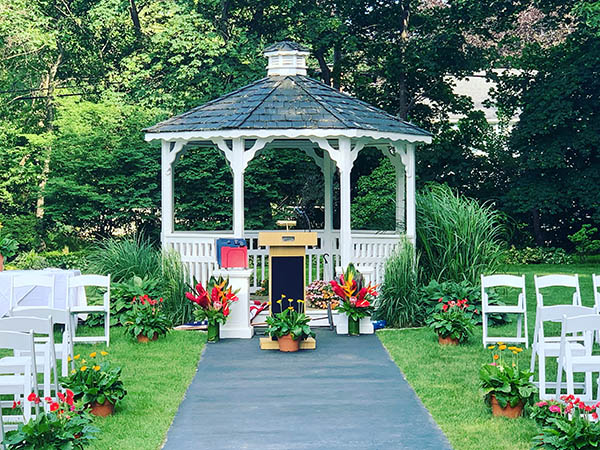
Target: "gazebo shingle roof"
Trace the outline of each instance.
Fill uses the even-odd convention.
[[[382,110],[341,92],[323,83],[302,75],[291,76],[269,76],[184,113],[157,124],[145,130],[150,133],[199,131],[238,129],[359,129],[380,132],[387,132],[426,136],[431,136],[427,131],[393,116]]]

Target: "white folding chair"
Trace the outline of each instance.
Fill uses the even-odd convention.
[[[593,274],[592,277],[593,286],[594,300],[594,305],[597,314],[600,314],[600,276]],[[600,330],[597,330],[596,335],[596,342],[600,344]]]
[[[33,340],[46,344],[42,346],[36,344],[36,362],[37,370],[43,373],[43,387],[44,397],[50,397],[52,388],[56,394],[59,390],[57,364],[55,349],[54,334],[54,328],[52,318],[50,315],[46,318],[34,317],[8,317],[0,319],[0,330],[5,331],[27,332],[31,330],[37,335]],[[20,352],[20,356],[7,357],[0,360],[0,366],[15,366],[20,365],[25,366],[30,355],[26,353]],[[54,381],[52,384],[52,376]]]
[[[74,342],[90,343],[105,342],[108,348],[110,341],[110,275],[105,276],[101,275],[81,275],[68,278],[68,285],[69,305],[74,321],[72,329],[76,333],[77,318],[78,314],[102,313],[104,318],[104,336],[82,336],[78,337],[74,335]],[[88,286],[102,288],[106,289],[103,295],[103,305],[98,305],[80,306],[75,304],[75,297],[80,289],[84,289]]]
[[[525,287],[525,275],[520,276],[498,274],[487,276],[481,275],[482,320],[483,336],[483,343],[484,349],[489,343],[504,342],[524,344],[528,349],[528,334]],[[517,314],[517,326],[516,337],[488,337],[488,323],[489,315],[496,313]],[[516,305],[490,305],[488,295],[486,288],[505,287],[515,288],[520,290],[518,296]],[[524,335],[522,338],[522,331]]]
[[[15,353],[18,352],[26,352],[31,355],[27,360],[25,366],[19,365],[12,367],[9,365],[0,365],[0,395],[11,395],[21,400],[23,408],[23,417],[15,416],[5,416],[7,423],[11,418],[11,422],[20,421],[28,422],[32,417],[32,407],[33,405],[36,416],[39,412],[39,407],[37,403],[29,401],[28,397],[32,392],[38,396],[37,375],[37,371],[34,347],[34,332],[30,331],[26,333],[11,331],[0,331],[0,349],[11,350]],[[1,401],[0,406],[5,407],[10,407],[13,401]]]
[[[585,402],[590,402],[594,401],[592,389],[592,373],[600,373],[600,355],[592,355],[593,345],[593,337],[596,330],[600,329],[600,315],[594,314],[567,317],[565,314],[562,320],[560,351],[558,363],[557,382],[556,398],[558,399],[561,394],[563,370],[566,375],[566,393],[579,396]],[[568,340],[568,334],[582,334],[584,338],[584,346],[585,350],[583,354],[575,354]],[[585,373],[584,392],[580,393],[575,392],[576,386],[574,380],[574,373]],[[598,393],[600,397],[600,387]]]
[[[544,306],[543,295],[540,290],[544,288],[553,287],[568,287],[574,289],[572,300],[572,304],[576,306],[582,306],[578,275],[571,275],[551,274],[553,275],[540,276],[534,275],[534,281],[536,293],[537,306]]]
[[[34,306],[32,307],[43,306],[54,308],[55,300],[55,276],[52,274],[29,273],[11,277],[10,306],[11,310],[18,308],[23,309],[29,308],[31,306],[24,306],[19,304],[19,302],[25,299],[34,289],[41,288],[49,289],[48,304]],[[19,298],[17,298],[17,289],[27,290],[27,292]]]
[[[549,322],[560,322],[564,316],[571,317],[583,315],[595,314],[595,309],[587,307],[570,305],[555,305],[553,306],[538,306],[536,312],[536,319],[532,347],[530,371],[535,372],[536,357],[537,357],[539,369],[539,379],[536,383],[539,389],[539,395],[540,399],[546,400],[553,397],[547,393],[547,389],[556,389],[555,383],[546,381],[546,358],[557,358],[560,353],[560,336],[552,335],[546,335],[544,328],[544,323]],[[583,336],[572,335],[567,338],[572,353],[578,355],[584,354],[585,350],[583,343],[582,345]],[[533,382],[533,376],[529,379]]]
[[[73,355],[73,346],[70,311],[66,310],[52,308],[40,307],[35,308],[31,307],[26,309],[15,309],[10,312],[11,317],[37,317],[46,318],[51,317],[54,325],[60,325],[64,326],[61,343],[55,343],[55,358],[61,361],[61,374],[64,378],[69,375],[69,357],[71,357],[71,366]],[[36,346],[36,350],[38,354],[43,352],[46,344],[42,338]]]

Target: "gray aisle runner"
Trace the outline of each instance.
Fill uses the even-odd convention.
[[[292,354],[259,350],[258,337],[250,340],[226,340],[207,346],[194,379],[168,433],[165,449],[174,450],[197,449],[254,449],[258,450],[333,449],[451,449],[448,441],[394,364],[376,336],[367,334],[359,337],[338,336],[327,330],[317,330],[317,350],[307,350]]]

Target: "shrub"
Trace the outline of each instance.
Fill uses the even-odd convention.
[[[592,238],[598,233],[598,229],[589,224],[584,224],[580,230],[568,237],[569,240],[575,245],[576,251],[580,256],[584,256],[596,254],[600,251],[600,240]]]
[[[18,269],[25,270],[40,270],[49,267],[48,262],[45,257],[39,254],[35,250],[31,250],[20,254],[13,260],[12,264]]]
[[[476,284],[481,273],[493,273],[501,262],[503,240],[505,229],[502,215],[490,205],[480,204],[475,200],[454,193],[449,187],[440,185],[430,185],[417,196],[417,246],[420,252],[423,271],[431,279],[445,279],[459,282],[463,280]]]
[[[57,251],[45,252],[40,254],[46,261],[49,267],[54,267],[64,269],[78,269],[84,272],[87,270],[89,252],[82,250],[74,252],[62,251]]]
[[[407,239],[402,239],[396,252],[391,255],[385,262],[384,279],[374,318],[386,320],[388,325],[394,327],[406,327],[422,325],[424,318],[423,310],[419,303],[418,290],[418,257],[415,257],[414,248]]]
[[[573,257],[567,253],[564,249],[548,247],[549,248],[539,247],[532,248],[530,247],[526,247],[522,249],[518,249],[512,246],[504,252],[503,259],[503,263],[508,264],[569,264],[573,263]]]
[[[456,301],[452,300],[444,303],[441,298],[439,302],[442,306],[441,310],[435,313],[427,319],[427,325],[441,338],[446,338],[455,339],[460,343],[466,342],[473,334],[475,324],[472,313],[468,311],[469,306],[466,299]]]

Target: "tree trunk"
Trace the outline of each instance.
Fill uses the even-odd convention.
[[[324,49],[318,49],[314,53],[319,65],[321,71],[321,75],[322,81],[326,84],[331,86],[331,71],[328,66],[324,56]]]
[[[135,1],[136,0],[130,0],[130,14],[133,25],[136,35],[141,35],[141,26],[139,18],[138,11]]]
[[[545,245],[543,234],[541,227],[540,212],[536,207],[531,209],[532,218],[533,232],[536,245],[541,246]]]
[[[333,67],[333,72],[332,77],[333,87],[338,90],[340,90],[341,84],[341,61],[342,57],[341,56],[342,52],[341,51],[340,44],[336,43],[334,47],[333,60],[334,58]]]
[[[408,99],[407,76],[406,72],[400,68],[400,71],[398,83],[398,93],[399,97],[398,114],[402,120],[408,120],[408,114],[409,112],[408,107],[409,103]],[[400,48],[401,56],[400,61],[405,62],[405,53],[409,38],[409,27],[410,11],[408,2],[403,5],[402,19],[400,39]]]

